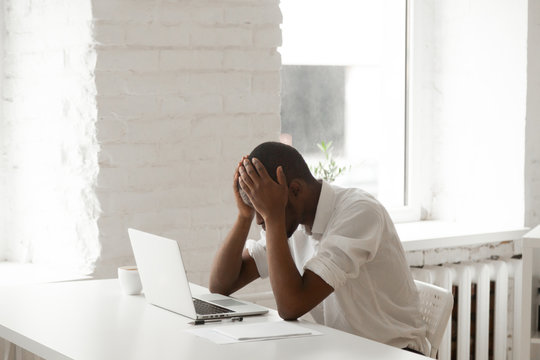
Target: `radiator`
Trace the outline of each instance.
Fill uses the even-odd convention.
[[[510,259],[453,264],[411,269],[415,279],[437,285],[447,289],[454,294],[454,311],[448,324],[439,349],[438,359],[451,360],[451,359],[464,360],[473,359],[477,360],[492,359],[496,360],[511,359],[521,360],[519,342],[520,337],[521,287],[522,261],[517,259]]]

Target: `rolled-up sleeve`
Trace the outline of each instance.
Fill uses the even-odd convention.
[[[248,251],[249,255],[254,259],[260,277],[264,278],[268,277],[268,267],[266,251],[266,240],[264,232],[261,232],[261,239],[257,241],[250,239],[246,241],[245,247]]]
[[[348,279],[357,277],[361,266],[374,258],[381,240],[382,228],[381,220],[377,213],[368,210],[359,212],[354,216],[345,220],[323,237],[318,253],[305,264],[304,268],[312,271],[319,276],[335,290],[345,284]]]

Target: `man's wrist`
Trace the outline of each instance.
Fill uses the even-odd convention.
[[[237,219],[238,222],[245,223],[249,223],[250,226],[252,221],[253,221],[254,215],[255,214],[248,215],[238,214]]]
[[[265,223],[267,227],[271,226],[275,226],[275,225],[279,226],[283,225],[284,227],[286,222],[285,219],[285,213],[280,213],[278,214],[274,214],[270,216],[265,217]]]

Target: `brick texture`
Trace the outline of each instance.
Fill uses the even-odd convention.
[[[1,181],[2,190],[0,237],[2,259],[45,264],[91,273],[100,252],[97,221],[99,205],[93,188],[98,171],[97,157],[98,147],[95,136],[96,111],[94,101],[96,93],[93,77],[95,54],[91,46],[91,8],[88,0],[65,0],[49,1],[7,0],[2,3],[6,30],[3,34],[3,114],[0,125]]]
[[[184,259],[190,280],[206,285],[213,254],[235,219],[236,210],[231,192],[232,177],[237,160],[262,141],[277,139],[280,131],[280,57],[276,50],[281,42],[280,24],[282,19],[278,1],[205,1],[191,2],[104,0],[92,0],[96,69],[97,140],[101,146],[97,191],[102,213],[98,222],[103,253],[96,269],[96,276],[112,276],[117,266],[133,262],[126,227],[134,227],[177,239],[185,255]]]

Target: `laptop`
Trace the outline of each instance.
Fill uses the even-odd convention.
[[[180,249],[176,241],[130,228],[128,231],[145,296],[147,301],[154,305],[193,319],[199,320],[257,315],[267,313],[268,309],[261,306],[218,294],[206,294],[196,297],[192,296],[182,259]]]

